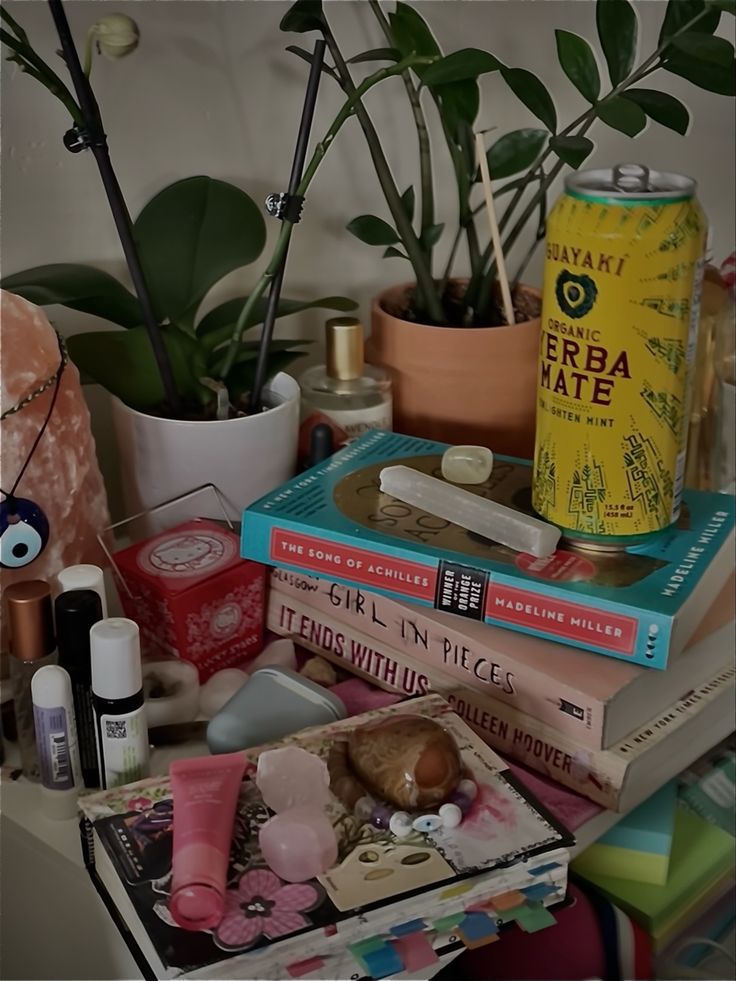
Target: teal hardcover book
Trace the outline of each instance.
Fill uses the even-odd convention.
[[[398,598],[656,668],[664,668],[671,653],[682,649],[733,567],[734,531],[734,496],[686,491],[679,521],[644,544],[617,552],[595,551],[564,544],[545,560],[522,554],[381,493],[379,476],[383,466],[400,463],[439,477],[445,444],[381,431],[371,431],[322,463],[252,504],[243,514],[241,553],[243,557],[301,572],[309,572]],[[531,514],[531,464],[512,458],[497,457],[488,481],[465,489]]]

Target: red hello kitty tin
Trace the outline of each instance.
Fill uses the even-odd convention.
[[[233,532],[205,519],[193,519],[116,553],[115,562],[123,583],[120,593],[125,614],[139,624],[144,655],[148,657],[176,656],[195,664],[202,682],[219,669],[239,665],[259,653],[263,645],[265,582],[265,568],[260,564],[239,558],[239,537]]]

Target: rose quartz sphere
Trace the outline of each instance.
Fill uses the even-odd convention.
[[[274,816],[263,825],[259,833],[259,843],[264,860],[272,871],[287,882],[302,882],[320,875],[336,863],[338,852],[337,841],[332,825],[324,811],[312,805],[290,809]]]

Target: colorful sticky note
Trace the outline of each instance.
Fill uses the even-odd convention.
[[[494,919],[484,913],[478,912],[466,914],[464,918],[458,926],[458,930],[467,938],[474,941],[498,932],[498,927]]]
[[[560,864],[553,862],[531,869],[527,869],[528,874],[532,876],[537,876],[556,869],[560,868]]]
[[[490,934],[476,940],[472,940],[466,937],[459,931],[459,936],[466,948],[472,950],[495,942],[500,939],[498,934]]]
[[[439,932],[444,932],[452,930],[462,921],[465,915],[462,911],[457,913],[449,914],[434,921],[433,922],[433,928]]]
[[[523,893],[517,890],[513,890],[494,897],[491,897],[489,901],[491,906],[497,911],[503,911],[517,906],[525,902],[525,897]]]
[[[373,936],[349,945],[349,948],[354,955],[362,956],[367,953],[380,949],[385,946],[386,942],[381,936]]]
[[[552,894],[557,893],[558,887],[549,883],[536,883],[530,886],[524,887],[520,890],[528,900],[536,901],[543,899]]]
[[[537,903],[527,905],[517,916],[517,922],[526,933],[533,933],[555,924],[556,920],[552,913],[545,907],[541,904]]]
[[[402,961],[404,970],[409,972],[421,970],[437,962],[439,958],[433,947],[429,937],[424,932],[416,932],[402,936],[391,942],[391,944]]]
[[[383,948],[362,954],[362,959],[365,963],[369,974],[375,979],[383,978],[399,972],[403,969],[403,964],[401,958],[394,948],[389,944],[384,944]]]
[[[390,929],[390,933],[397,937],[400,937],[405,935],[422,931],[426,929],[426,923],[420,919],[415,919],[395,926]]]
[[[519,918],[520,914],[526,909],[526,904],[522,904],[497,912],[497,918],[502,923],[506,923],[511,922]]]
[[[441,894],[440,899],[443,900],[461,895],[471,890],[472,886],[471,881],[466,883],[461,883],[445,890]]]
[[[314,971],[321,969],[324,965],[324,960],[318,956],[317,956],[289,965],[286,969],[291,978],[299,978]]]

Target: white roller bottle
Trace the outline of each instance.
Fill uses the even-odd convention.
[[[63,820],[74,817],[77,812],[77,797],[84,787],[79,756],[73,698],[70,677],[64,669],[56,665],[48,665],[39,669],[31,678],[31,688],[37,749],[40,766],[45,813],[51,818]]]
[[[149,775],[149,747],[143,688],[139,633],[137,623],[125,618],[108,618],[95,623],[90,632],[91,675],[101,786],[106,789],[141,779]]]

